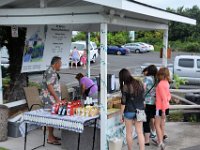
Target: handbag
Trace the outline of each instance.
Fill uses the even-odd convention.
[[[136,120],[140,122],[146,122],[146,114],[144,110],[136,109]]]

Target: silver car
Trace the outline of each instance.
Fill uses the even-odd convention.
[[[154,46],[146,43],[140,42],[136,42],[136,44],[140,44],[141,45],[146,46],[147,50],[150,51],[154,51]]]
[[[123,46],[123,47],[128,48],[131,52],[140,53],[148,52],[147,47],[138,43],[128,43],[124,45]]]

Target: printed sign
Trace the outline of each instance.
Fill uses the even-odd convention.
[[[17,39],[18,35],[18,27],[16,26],[12,26],[11,29],[12,37],[16,37]]]
[[[68,68],[69,66],[69,58],[70,50],[71,38],[72,32],[67,29],[65,25],[51,25],[53,26],[48,26],[48,31],[46,37],[45,47],[44,54],[44,58],[46,63],[46,67],[48,67],[50,64],[52,57],[57,56],[61,57],[62,61],[62,68]]]
[[[43,71],[47,69],[50,65],[50,64],[52,57],[57,56],[61,57],[62,61],[62,68],[68,68],[69,66],[69,57],[71,40],[71,36],[72,32],[67,29],[66,26],[62,25],[52,25],[48,27],[45,39],[45,30],[44,26],[29,26],[27,29],[27,34],[25,43],[24,54],[23,58],[22,71],[20,72],[32,72]]]
[[[24,53],[23,57],[22,68],[21,72],[28,72],[41,71],[45,69],[45,67],[44,62],[45,62],[43,58],[44,54],[44,50],[45,36],[44,26],[28,26],[27,29],[27,33],[25,42]]]

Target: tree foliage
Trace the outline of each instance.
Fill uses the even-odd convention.
[[[122,45],[131,41],[131,39],[129,35],[129,32],[108,32],[107,41],[109,46],[110,45]],[[96,42],[96,43],[99,47],[100,43],[100,33],[98,32],[91,32],[91,41]],[[78,32],[77,35],[72,38],[72,41],[85,40],[86,40],[86,33],[84,32]]]
[[[180,40],[182,42],[188,41],[193,42],[200,42],[200,11],[199,7],[195,5],[191,8],[185,8],[184,10],[184,7],[180,7],[176,10],[169,8],[167,8],[167,10],[172,12],[177,13],[184,16],[195,19],[197,21],[197,25],[196,26],[192,25],[185,24],[176,22],[170,22],[169,25],[169,40],[172,41]]]
[[[182,23],[176,22],[173,21],[169,22],[169,46],[174,50],[179,51],[196,52],[200,52],[200,10],[198,6],[193,6],[192,8],[188,8],[180,7],[176,10],[169,8],[167,8],[167,10],[173,13],[179,14],[187,17],[195,19],[197,22],[196,26]],[[156,30],[158,31],[140,31],[136,33],[136,41],[140,41],[148,43],[153,44],[156,50],[158,50],[162,47],[163,39],[163,33],[164,32]]]
[[[4,43],[8,49],[9,57],[9,62],[10,64],[8,70],[9,75],[10,79],[9,86],[4,93],[4,99],[7,99],[9,103],[10,102],[16,100],[23,99],[24,97],[23,87],[27,86],[27,82],[28,82],[26,74],[21,74],[22,58],[23,56],[24,44],[26,32],[26,29],[24,28],[18,28],[18,32],[19,36],[17,38],[13,38],[11,35],[11,27],[6,26],[2,26],[1,28],[0,26],[0,35],[2,35],[0,39],[0,43]],[[4,41],[7,41],[6,45],[4,42]]]

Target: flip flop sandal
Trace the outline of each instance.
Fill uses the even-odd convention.
[[[145,143],[145,146],[150,146],[150,143]]]
[[[153,144],[158,145],[158,143],[157,139],[153,138],[152,140]]]
[[[56,141],[51,141],[47,140],[48,145],[49,144],[56,145],[61,145],[61,143],[59,141],[55,140]]]
[[[55,136],[53,137],[57,140],[61,140],[61,138]]]

